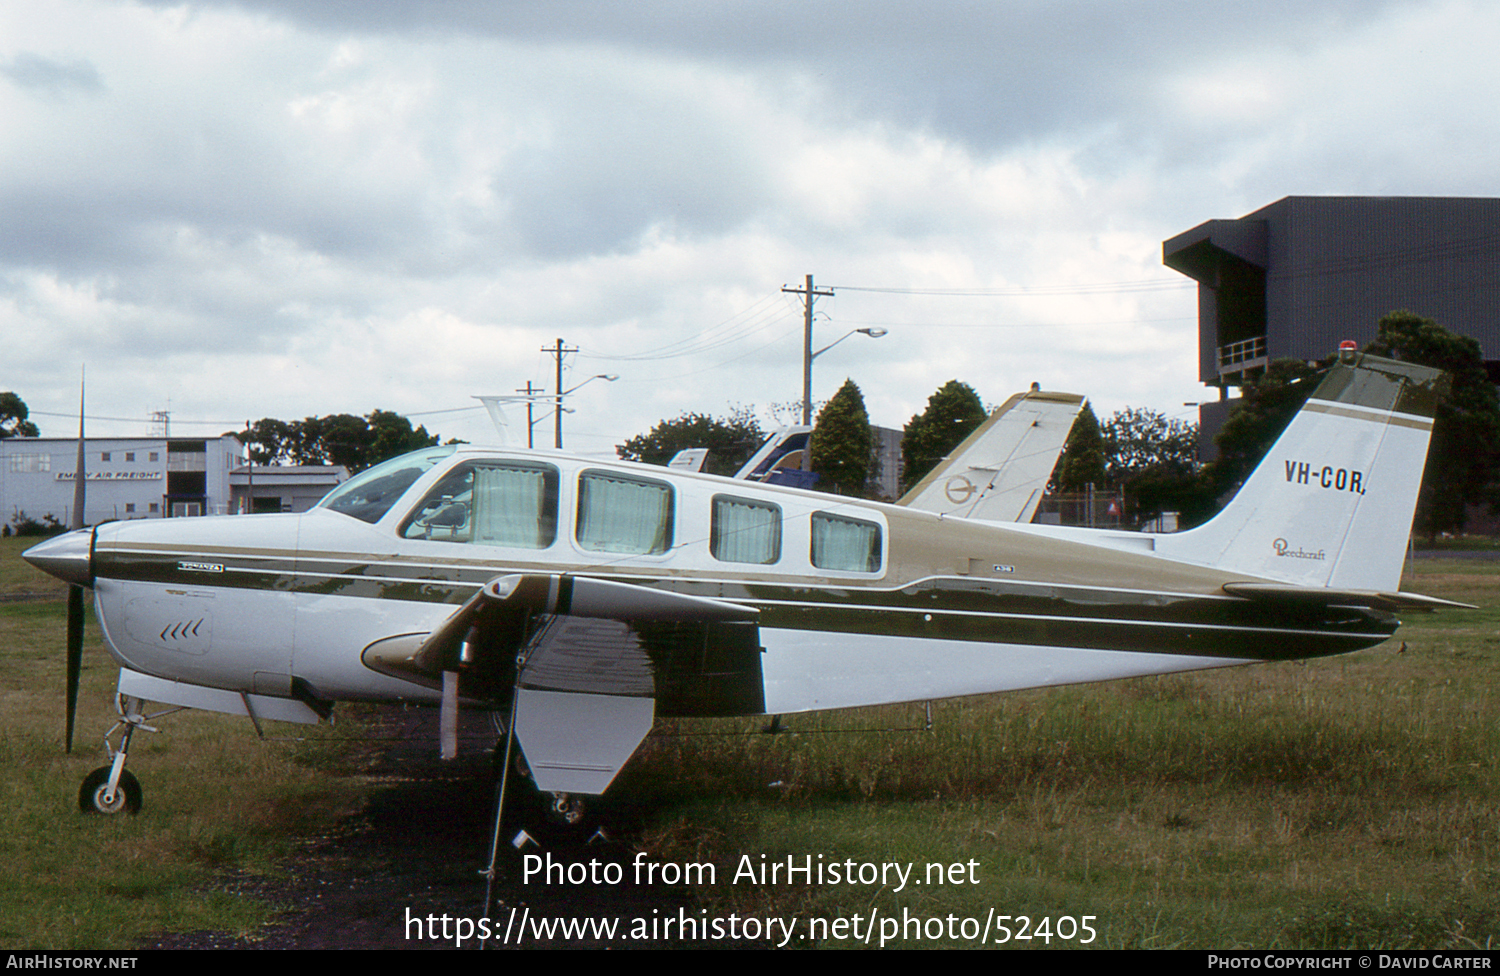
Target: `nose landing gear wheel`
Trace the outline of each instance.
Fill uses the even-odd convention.
[[[79,807],[83,813],[117,814],[123,812],[135,814],[142,809],[142,790],[136,778],[128,771],[122,771],[117,788],[112,796],[109,795],[108,785],[112,767],[106,766],[94,770],[83,782],[79,795]]]

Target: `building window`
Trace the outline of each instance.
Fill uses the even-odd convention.
[[[713,499],[710,541],[710,553],[720,561],[760,564],[774,564],[780,557],[782,520],[780,507],[772,504],[716,494]]]
[[[125,512],[128,514],[133,514],[135,511],[135,503],[125,503]]]
[[[148,458],[150,462],[159,462],[159,453],[154,451],[149,453]]]
[[[154,502],[148,504],[148,513],[153,514],[158,513],[159,509],[159,504]]]
[[[101,462],[107,462],[111,461],[111,452],[101,452],[100,458]]]
[[[135,452],[127,452],[125,456],[125,462],[135,462]]]
[[[576,537],[581,548],[588,551],[634,554],[662,554],[671,548],[673,491],[669,484],[626,477],[595,470],[580,475]]]
[[[881,570],[881,531],[878,524],[821,513],[813,513],[811,521],[811,560],[814,567],[839,571],[875,573]]]
[[[51,454],[16,453],[9,456],[8,469],[14,473],[34,473],[49,472],[51,468]]]

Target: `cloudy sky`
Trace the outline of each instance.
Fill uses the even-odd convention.
[[[610,372],[571,398],[567,447],[598,454],[665,417],[754,405],[768,424],[771,406],[800,398],[801,300],[780,290],[816,275],[818,347],[860,328],[888,328],[885,338],[852,337],[817,360],[813,395],[825,399],[849,376],[862,386],[873,422],[899,428],[945,380],[965,379],[992,405],[1031,382],[1090,395],[1102,415],[1129,404],[1188,417],[1197,398],[1193,284],[1160,264],[1161,241],[1208,219],[1239,216],[1288,195],[1497,195],[1500,176],[1500,4],[1406,0],[1267,0],[1256,5],[1150,0],[862,2],[397,2],[393,0],[204,0],[188,3],[0,0],[0,389],[19,392],[48,436],[72,432],[80,364],[88,367],[91,434],[147,433],[151,411],[171,409],[173,435],[213,435],[253,418],[395,409],[447,437],[494,441],[493,429],[470,397],[553,383],[553,360],[541,347],[566,341],[567,386]]]

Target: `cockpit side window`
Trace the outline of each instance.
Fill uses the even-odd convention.
[[[458,466],[431,489],[403,525],[401,532],[404,538],[467,543],[527,549],[543,549],[551,546],[556,539],[559,477],[557,469],[549,465],[520,462],[476,461]]]

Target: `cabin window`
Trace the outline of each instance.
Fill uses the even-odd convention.
[[[776,563],[780,556],[782,514],[777,505],[716,494],[713,499],[710,544],[711,554],[720,561],[760,564]]]
[[[556,467],[518,462],[478,462],[464,464],[448,474],[430,491],[403,527],[402,534],[407,538],[535,549],[548,548],[556,539],[559,476]]]
[[[664,483],[626,477],[607,472],[591,471],[580,475],[576,536],[581,548],[588,551],[635,554],[658,554],[666,552],[672,544],[672,488]]]
[[[811,562],[816,568],[853,572],[879,572],[881,567],[881,527],[874,523],[818,512],[811,516]]]

